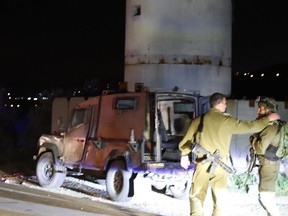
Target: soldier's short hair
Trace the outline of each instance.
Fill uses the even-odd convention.
[[[210,104],[210,107],[214,107],[218,104],[225,98],[226,98],[226,95],[223,94],[218,92],[213,93],[210,97],[210,102],[209,100]]]

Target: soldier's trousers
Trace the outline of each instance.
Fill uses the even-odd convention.
[[[210,162],[203,164],[197,162],[195,170],[193,174],[192,185],[190,191],[190,216],[204,216],[203,206],[206,196],[209,185],[210,184],[212,194],[213,206],[213,216],[219,216],[223,215],[225,203],[227,192],[227,172],[219,166],[217,166],[213,174],[207,172],[208,167],[209,169]]]
[[[259,193],[259,201],[262,206],[266,211],[268,216],[278,216],[280,215],[278,206],[276,204],[275,195],[275,191],[276,183],[279,171],[280,165],[279,161],[273,161],[266,159],[262,156],[259,156],[260,167],[259,168],[259,189],[258,187]]]

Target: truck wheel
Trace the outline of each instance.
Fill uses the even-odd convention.
[[[189,197],[190,185],[188,180],[185,184],[182,184],[172,185],[169,187],[173,197],[180,200],[188,199]]]
[[[47,188],[55,188],[59,187],[64,183],[66,175],[66,168],[63,168],[61,172],[56,170],[55,169],[55,164],[52,153],[50,152],[44,152],[38,159],[37,165],[36,168],[36,175],[40,186]]]
[[[128,201],[134,196],[130,193],[133,191],[133,180],[132,173],[126,170],[125,169],[125,164],[121,161],[115,161],[113,162],[112,162],[107,173],[106,182],[106,189],[109,196],[113,201],[124,202]]]

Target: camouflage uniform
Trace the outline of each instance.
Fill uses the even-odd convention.
[[[250,141],[256,155],[258,155],[259,165],[260,165],[258,170],[259,174],[259,183],[258,187],[259,193],[259,201],[262,206],[266,211],[268,215],[275,216],[280,215],[279,210],[274,200],[275,194],[276,181],[278,176],[280,165],[279,158],[275,155],[277,148],[280,139],[279,126],[278,122],[276,121],[272,123],[259,133],[255,134],[250,137]],[[277,108],[276,103],[272,98],[266,98],[259,101],[258,105],[266,107],[272,112],[277,112]]]
[[[258,120],[250,121],[243,121],[224,114],[215,108],[212,108],[205,114],[203,131],[201,134],[201,138],[200,145],[208,151],[212,153],[218,149],[221,157],[223,158],[224,162],[227,162],[229,157],[229,151],[231,139],[233,134],[242,134],[259,132],[267,126],[269,122],[268,118],[262,118]],[[227,176],[228,174],[219,165],[216,169],[214,175],[207,172],[210,162],[204,163],[205,164],[200,163],[201,159],[201,154],[196,159],[196,167],[193,174],[193,178],[190,193],[190,214],[194,216],[203,215],[203,204],[205,200],[209,184],[210,183],[214,205],[213,215],[222,215],[224,206],[226,201]],[[200,117],[197,117],[191,124],[186,134],[183,139],[179,144],[179,148],[181,152],[181,155],[188,155],[191,151],[191,140],[194,141],[199,142],[199,133],[196,132],[200,121]]]

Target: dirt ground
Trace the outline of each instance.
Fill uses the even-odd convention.
[[[76,178],[68,177],[63,188],[51,190],[56,193],[64,193],[73,196],[78,196],[81,198],[90,199],[99,202],[106,202],[122,206],[126,208],[131,208],[156,214],[166,216],[189,216],[189,200],[178,200],[165,195],[154,192],[147,187],[143,180],[138,180],[140,181],[134,185],[138,185],[136,189],[138,195],[136,195],[129,202],[119,203],[111,201],[108,196],[105,189],[105,185]],[[45,190],[36,184],[31,184],[31,181],[25,181],[28,179],[36,179],[35,175],[36,161],[32,160],[32,155],[19,157],[17,159],[13,160],[7,156],[0,156],[0,178],[1,182],[15,184],[21,184],[25,186],[38,188],[40,190]],[[226,216],[266,216],[265,212],[260,205],[258,201],[258,197],[257,186],[251,186],[248,194],[244,192],[236,192],[229,191],[229,200],[227,200],[227,207]],[[288,196],[277,196],[276,199],[280,209],[281,216],[288,216]],[[205,212],[205,216],[211,215],[212,209],[212,201],[210,193],[208,193],[204,206]]]

